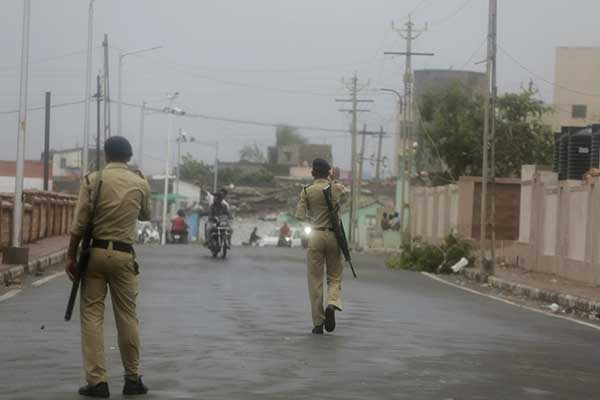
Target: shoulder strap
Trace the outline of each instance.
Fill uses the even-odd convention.
[[[304,186],[303,189],[305,197],[306,204],[308,212],[309,210],[310,212],[310,205],[308,196],[307,189],[310,185],[306,185],[308,186]]]
[[[95,191],[91,209],[90,210],[90,219],[89,224],[93,224],[100,196],[100,193],[102,185],[102,170],[98,171],[98,176],[95,185]]]

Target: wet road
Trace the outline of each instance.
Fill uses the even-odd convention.
[[[507,399],[600,399],[600,331],[544,316],[458,290],[414,273],[384,270],[381,258],[358,256],[359,280],[354,282],[346,270],[344,290],[345,311],[338,315],[338,328],[332,336],[312,337],[305,276],[304,255],[301,249],[234,249],[229,260],[212,260],[201,247],[140,248],[138,252],[142,265],[140,305],[143,374],[152,393],[147,397],[157,399]],[[78,320],[62,322],[68,287],[65,276],[38,288],[28,288],[15,297],[0,304],[0,399],[77,399],[76,389],[82,382]],[[112,398],[121,398],[122,373],[113,318],[107,306],[106,350]]]

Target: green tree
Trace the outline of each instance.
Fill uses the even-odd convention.
[[[248,144],[242,147],[239,153],[240,157],[240,161],[244,161],[258,163],[265,163],[266,161],[265,155],[256,143],[252,145]]]
[[[196,160],[191,154],[188,153],[182,156],[182,161],[180,167],[180,175],[181,179],[191,182],[196,183],[202,184],[206,184],[210,183],[213,175],[213,168],[204,162]]]
[[[281,125],[276,128],[276,144],[277,146],[297,144],[307,144],[308,140],[300,134],[296,128],[289,126],[285,125]]]
[[[421,162],[421,169],[441,169],[445,171],[443,179],[454,178],[464,175],[481,175],[482,163],[483,106],[484,100],[462,85],[457,83],[436,92],[431,92],[423,96],[419,106],[423,122],[420,127],[420,143],[417,157]],[[522,164],[549,164],[552,160],[552,134],[550,128],[543,124],[542,118],[550,109],[534,98],[535,93],[527,91],[522,93],[510,93],[498,97],[496,124],[496,176],[514,177],[519,175]],[[435,162],[427,164],[426,159],[438,161],[434,167]]]

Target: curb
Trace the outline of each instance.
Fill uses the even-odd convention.
[[[3,282],[7,286],[9,285],[26,274],[35,274],[40,273],[46,269],[63,262],[66,260],[67,252],[67,248],[54,253],[32,260],[26,265],[17,265],[13,266],[6,271],[0,273],[0,282]]]
[[[508,281],[500,278],[493,277],[489,277],[480,271],[469,269],[465,269],[462,274],[467,278],[482,283],[486,283],[494,288],[507,291],[530,299],[548,303],[555,303],[564,308],[587,313],[600,313],[600,302],[596,302],[585,298],[541,289]]]
[[[401,251],[397,249],[381,248],[369,248],[362,251],[358,252],[359,254],[374,255],[380,255],[399,256],[401,253]]]

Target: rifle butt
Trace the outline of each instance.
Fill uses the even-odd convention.
[[[79,287],[80,282],[81,281],[77,280],[72,283],[72,285],[71,290],[64,318],[66,322],[71,320],[71,319]]]

